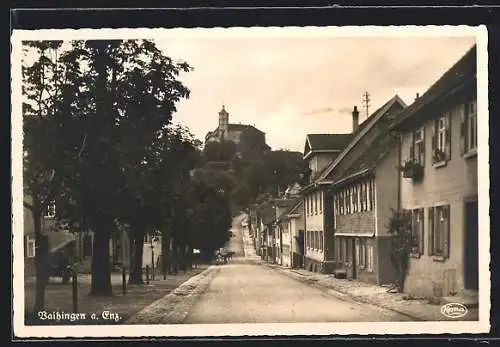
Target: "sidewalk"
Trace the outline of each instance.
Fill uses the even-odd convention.
[[[180,272],[176,275],[168,275],[164,281],[162,276],[157,276],[149,284],[137,285],[127,284],[127,290],[125,296],[122,291],[122,282],[121,275],[113,273],[111,279],[113,290],[113,296],[107,297],[89,296],[91,279],[90,275],[78,274],[78,312],[87,314],[86,318],[73,321],[41,320],[33,317],[30,312],[34,304],[35,292],[35,282],[28,278],[25,284],[24,300],[25,304],[25,325],[45,325],[56,324],[60,325],[115,324],[121,324],[152,303],[170,293],[187,281],[207,269],[210,265],[198,265],[198,268],[189,270],[185,272]],[[45,295],[45,312],[73,313],[72,299],[72,284],[62,284],[60,279],[54,278],[46,288]],[[116,319],[104,319],[93,320],[88,317],[94,312],[99,317],[106,311],[113,313]]]
[[[250,233],[248,227],[242,227],[243,231],[243,247],[244,253],[246,258],[257,261],[261,261],[261,258],[257,255],[253,245],[253,241],[250,235]]]
[[[370,284],[354,280],[336,279],[330,274],[323,274],[310,272],[302,269],[294,269],[284,268],[274,264],[265,264],[268,266],[279,271],[288,276],[300,281],[320,288],[327,289],[334,292],[331,294],[341,297],[345,297],[346,295],[356,301],[373,305],[400,313],[408,316],[418,321],[475,321],[479,319],[479,312],[477,308],[469,309],[468,314],[464,317],[457,319],[449,318],[441,314],[441,305],[430,304],[427,300],[417,299],[409,299],[407,295],[403,293],[389,293],[387,287]]]

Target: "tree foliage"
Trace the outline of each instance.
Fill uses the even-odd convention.
[[[63,66],[59,75],[62,83],[49,82],[59,93],[54,103],[55,114],[59,116],[55,127],[60,127],[70,123],[65,132],[60,131],[55,138],[70,154],[57,164],[55,172],[63,187],[56,200],[58,207],[58,219],[68,223],[76,230],[91,230],[95,233],[92,266],[92,293],[98,295],[111,295],[109,267],[109,239],[117,227],[117,220],[137,221],[137,211],[130,206],[141,206],[144,210],[148,194],[149,170],[145,160],[158,133],[169,124],[177,102],[189,96],[189,90],[176,79],[181,71],[190,71],[187,63],[175,63],[158,49],[151,40],[98,40],[68,42],[69,48],[57,56],[55,66]],[[43,146],[47,145],[47,140],[39,136],[35,139]],[[52,147],[48,147],[53,156],[59,153]],[[26,87],[26,93],[36,94]],[[40,55],[40,61],[47,60]],[[44,123],[43,129],[50,128]],[[128,202],[122,205],[123,198]]]

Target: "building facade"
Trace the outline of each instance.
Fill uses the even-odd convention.
[[[219,142],[223,140],[233,142],[237,145],[238,149],[240,145],[245,146],[258,147],[259,150],[268,150],[270,149],[266,142],[265,133],[253,126],[245,124],[235,124],[229,123],[229,114],[223,104],[221,111],[219,112],[218,127],[214,130],[207,133],[205,137],[205,144],[212,142]]]
[[[308,175],[308,182],[301,190],[301,194],[303,201],[304,231],[304,266],[306,270],[317,272],[328,272],[333,264],[333,234],[330,238],[324,229],[332,229],[332,220],[330,212],[331,200],[326,190],[329,185],[318,178],[325,168],[336,158],[351,139],[352,134],[307,134],[304,150],[304,160],[308,161],[309,170]]]
[[[282,265],[286,267],[299,268],[303,266],[304,248],[304,234],[305,222],[303,214],[303,203],[301,198],[294,200],[291,205],[287,210],[280,218],[282,247],[281,258]]]
[[[57,266],[60,259],[64,258],[69,261],[73,261],[75,253],[75,235],[68,230],[61,229],[56,222],[55,217],[55,204],[49,204],[42,214],[41,225],[41,242],[46,242],[47,246],[49,259],[47,259],[48,263],[53,267]],[[36,266],[35,262],[36,250],[36,241],[33,216],[31,210],[25,207],[23,211],[24,227],[24,277],[31,277],[36,275]],[[25,201],[29,203],[31,202],[29,197],[25,197]]]
[[[369,117],[348,146],[323,175],[324,179],[331,183],[331,192],[333,196],[333,217],[335,272],[346,277],[376,284],[394,283],[395,269],[390,260],[390,235],[387,231],[387,225],[398,204],[398,187],[397,183],[399,175],[396,137],[390,135],[390,127],[407,105],[396,95]],[[353,119],[357,119],[358,115],[357,107],[353,107]]]
[[[439,297],[459,295],[465,292],[477,293],[479,268],[478,259],[478,192],[477,159],[477,122],[479,115],[477,106],[476,57],[475,46],[433,85],[405,112],[405,117],[393,128],[400,133],[400,162],[402,170],[400,181],[400,207],[412,214],[412,251],[409,270],[405,284],[405,291],[418,295]]]

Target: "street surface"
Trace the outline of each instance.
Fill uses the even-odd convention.
[[[232,231],[235,235],[228,243],[226,247],[236,252],[232,261],[228,264],[220,266],[220,271],[190,311],[183,323],[197,324],[238,323],[285,323],[308,322],[399,321],[410,320],[406,317],[392,311],[365,304],[361,304],[348,299],[340,299],[319,289],[297,281],[263,265],[259,265],[245,255],[243,244],[243,233],[248,231],[240,225],[244,216],[238,216],[233,221]]]

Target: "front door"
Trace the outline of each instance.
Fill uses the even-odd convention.
[[[465,257],[464,266],[464,285],[466,289],[478,290],[478,279],[479,275],[478,260],[478,204],[476,200],[475,202],[469,202],[465,204],[465,246],[464,253]]]

